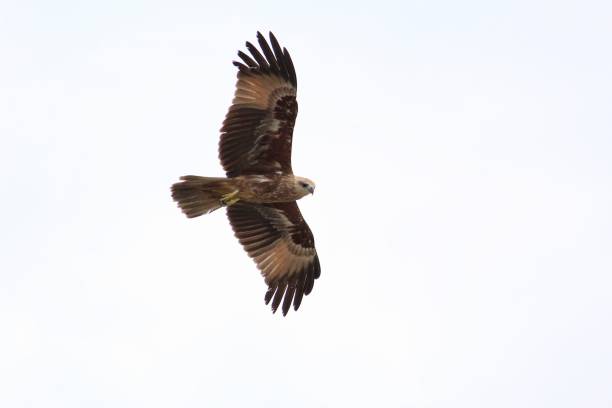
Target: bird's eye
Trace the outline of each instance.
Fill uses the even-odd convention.
[[[302,182],[300,184],[303,188],[307,188],[308,186],[306,183]]]

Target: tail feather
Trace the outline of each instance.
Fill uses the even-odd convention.
[[[179,178],[183,181],[174,184],[171,189],[173,198],[186,216],[191,218],[203,215],[222,207],[221,200],[222,196],[235,190],[233,184],[228,178],[204,177],[189,175]]]

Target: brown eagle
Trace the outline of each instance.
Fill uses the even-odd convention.
[[[236,236],[250,257],[254,259],[268,286],[265,296],[266,305],[270,302],[274,313],[282,302],[283,316],[288,312],[292,303],[295,310],[299,309],[303,296],[312,292],[314,280],[320,277],[320,266],[312,232],[300,213],[296,200],[314,192],[315,185],[311,180],[293,175],[291,163],[292,134],[298,110],[296,98],[297,80],[292,60],[286,48],[281,48],[275,36],[270,32],[270,45],[259,31],[257,37],[261,52],[250,41],[245,44],[251,56],[239,50],[238,55],[243,62],[232,62],[238,69],[234,98],[222,125],[219,146],[219,157],[227,178],[191,176],[182,176],[180,181],[172,186],[172,196],[187,217],[193,218],[226,206],[229,220]]]

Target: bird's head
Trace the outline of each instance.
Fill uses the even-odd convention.
[[[296,186],[296,190],[300,193],[300,197],[303,197],[309,194],[313,194],[315,189],[315,183],[311,180],[307,178],[301,177],[297,177],[296,175],[295,180]]]

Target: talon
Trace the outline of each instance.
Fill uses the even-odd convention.
[[[227,194],[226,194],[221,197],[220,202],[222,206],[229,206],[234,204],[239,201],[238,195],[239,191],[240,190],[236,190],[232,192]]]

